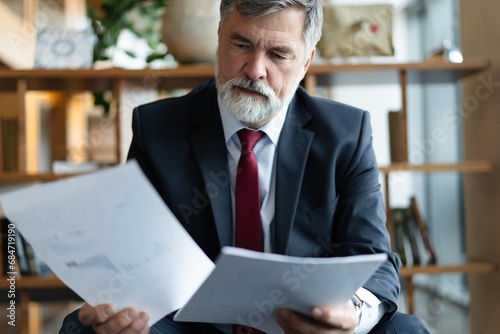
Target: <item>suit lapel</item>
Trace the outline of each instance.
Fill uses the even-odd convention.
[[[193,115],[192,122],[196,124],[193,129],[190,136],[192,148],[197,162],[203,177],[205,190],[209,198],[221,247],[233,244],[233,230],[230,185],[229,174],[227,167],[227,152],[224,135],[217,102],[215,87],[212,85],[204,94]]]
[[[286,120],[280,136],[278,147],[276,190],[276,202],[274,226],[274,252],[282,254],[287,254],[288,243],[297,208],[307,158],[314,135],[314,133],[302,127],[311,119],[310,114],[300,109],[299,103],[295,97],[290,105]]]

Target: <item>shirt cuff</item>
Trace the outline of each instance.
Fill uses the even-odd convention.
[[[357,297],[363,302],[361,309],[362,310],[361,317],[359,324],[356,330],[356,334],[365,334],[369,332],[382,318],[386,311],[386,305],[379,300],[378,298],[369,291],[361,287],[356,292]]]

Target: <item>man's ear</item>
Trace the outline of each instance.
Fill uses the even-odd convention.
[[[302,79],[306,76],[305,75],[307,72],[313,59],[314,59],[316,49],[314,47],[310,54],[306,60],[306,61],[303,68],[303,72]]]
[[[311,52],[304,65],[304,73],[306,73],[310,65],[311,64],[313,59],[314,59],[316,48],[313,48]]]

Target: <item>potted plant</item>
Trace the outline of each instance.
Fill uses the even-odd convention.
[[[106,60],[110,59],[112,50],[117,44],[119,35],[123,30],[127,29],[146,41],[153,51],[148,57],[146,61],[151,62],[152,60],[165,57],[166,52],[162,46],[162,38],[161,23],[165,9],[170,0],[149,0],[145,1],[129,0],[104,0],[99,8],[88,8],[88,15],[91,20],[93,30],[97,37],[97,42],[94,49],[94,61]],[[126,50],[133,58],[135,50]]]
[[[94,49],[93,59],[94,63],[101,62],[108,62],[112,64],[113,53],[116,49],[119,37],[122,32],[127,30],[146,42],[151,51],[146,57],[146,63],[150,63],[155,60],[165,58],[167,51],[165,46],[162,41],[162,32],[161,25],[165,10],[170,0],[148,0],[144,1],[132,0],[103,0],[98,8],[94,8],[90,7],[87,14],[91,22],[92,27],[97,39]],[[112,97],[110,93],[100,92],[94,94],[95,100],[95,104],[103,107],[106,114],[109,113]],[[138,57],[133,45],[123,51],[132,58]]]

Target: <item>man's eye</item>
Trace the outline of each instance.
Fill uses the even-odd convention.
[[[236,47],[234,48],[241,49],[246,49],[248,48],[248,44],[240,43],[234,43],[232,44]]]
[[[272,53],[272,57],[279,60],[286,60],[287,58],[287,57],[279,53]]]

